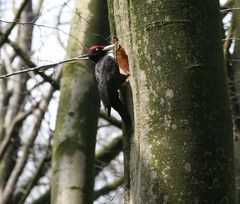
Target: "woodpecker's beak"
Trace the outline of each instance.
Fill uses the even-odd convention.
[[[103,49],[103,50],[108,51],[110,51],[114,49],[116,45],[114,44],[110,44],[112,45],[105,46]]]
[[[89,54],[84,54],[82,55],[77,58],[81,59],[85,60],[83,59],[89,59]]]

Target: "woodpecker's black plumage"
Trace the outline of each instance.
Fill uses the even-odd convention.
[[[88,49],[88,55],[90,59],[96,63],[95,68],[95,75],[100,96],[101,99],[103,103],[104,107],[107,112],[108,118],[111,114],[111,107],[118,112],[125,124],[131,124],[131,120],[124,106],[119,97],[119,93],[118,91],[122,84],[126,81],[127,77],[127,76],[121,74],[119,70],[119,67],[115,59],[109,55],[108,54],[108,50],[104,48],[106,47],[100,46],[92,46],[92,47]]]

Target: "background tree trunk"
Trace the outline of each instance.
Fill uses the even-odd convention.
[[[97,126],[99,111],[99,98],[97,92],[93,73],[94,69],[93,64],[87,61],[65,65],[62,76],[61,85],[61,94],[57,119],[56,129],[54,137],[54,143],[52,157],[52,175],[51,204],[63,204],[67,203],[71,204],[92,203],[93,199],[94,171],[94,163],[95,145]],[[107,15],[107,8],[106,1],[90,0],[76,0],[75,5],[75,11],[70,32],[70,36],[76,37],[76,39],[69,38],[68,51],[68,57],[75,57],[86,51],[86,48],[95,43],[103,44],[107,44],[106,38],[109,34]]]
[[[8,145],[4,154],[2,160],[0,159],[0,203],[6,203],[11,196],[12,195],[7,196],[3,195],[3,191],[8,180],[14,167],[16,162],[17,152],[19,148],[19,135],[21,128],[22,123],[14,124],[14,127],[10,133],[8,128],[12,126],[16,117],[23,107],[22,104],[26,96],[24,93],[26,89],[26,84],[28,77],[27,73],[23,75],[14,76],[14,80],[12,92],[11,94],[7,89],[7,81],[1,81],[0,84],[1,88],[0,93],[1,94],[0,98],[0,109],[1,107],[0,113],[1,117],[0,121],[1,125],[0,130],[0,141],[2,141],[7,134],[12,134],[12,142]],[[31,52],[32,40],[33,25],[30,24],[25,26],[19,27],[18,32],[18,36],[19,46],[28,54]],[[18,20],[25,22],[31,22],[33,19],[32,1],[27,2],[23,2],[25,6],[23,8],[21,16]],[[21,68],[26,65],[23,60],[19,59],[17,63],[17,67]]]
[[[130,168],[130,185],[127,190],[125,202],[138,204],[145,203],[182,203],[186,204],[199,203],[234,203],[233,140],[231,118],[226,86],[226,76],[224,67],[220,25],[219,2],[215,0],[210,2],[189,0],[185,1],[140,1],[133,0],[129,1],[108,1],[111,12],[110,16],[114,22],[116,35],[129,56],[131,76],[131,86],[133,93],[135,128],[135,134],[131,141]]]

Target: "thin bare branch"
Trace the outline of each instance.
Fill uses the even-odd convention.
[[[223,13],[226,12],[236,10],[240,10],[240,8],[236,7],[237,8],[232,8],[222,9],[219,11]]]
[[[20,74],[25,73],[32,71],[36,71],[36,70],[40,71],[55,67],[62,64],[67,63],[72,63],[77,61],[81,59],[81,57],[84,57],[82,56],[78,56],[80,57],[76,57],[74,58],[68,59],[58,62],[50,64],[34,67],[28,68],[21,70],[11,73],[3,75],[0,75],[0,79],[2,79],[12,76]]]

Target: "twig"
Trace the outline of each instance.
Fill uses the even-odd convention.
[[[240,8],[236,7],[237,8],[229,8],[220,10],[221,14],[222,13],[235,10],[240,10]]]
[[[80,60],[81,57],[82,57],[84,56],[79,56],[74,58],[64,60],[59,62],[46,65],[39,66],[35,67],[28,68],[21,70],[11,73],[2,75],[0,75],[0,79],[2,79],[12,76],[19,74],[20,74],[32,71],[41,70],[41,69],[44,70],[54,67],[61,64],[68,63],[72,63],[76,61]]]

